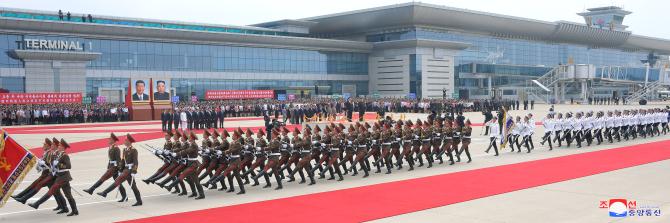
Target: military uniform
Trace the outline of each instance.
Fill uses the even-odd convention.
[[[92,195],[94,190],[99,187],[102,183],[110,178],[117,179],[121,170],[124,165],[121,159],[121,150],[115,144],[119,140],[112,132],[110,138],[111,144],[108,150],[108,158],[107,171],[102,175],[100,179],[89,188],[83,191],[91,195]],[[119,202],[123,202],[127,200],[126,192],[124,187],[121,184],[119,187],[119,191],[121,195]]]
[[[43,203],[56,193],[57,191],[62,190],[63,193],[72,210],[68,216],[73,216],[78,215],[78,210],[74,199],[71,193],[71,187],[69,182],[72,181],[72,178],[69,171],[71,168],[71,163],[68,155],[65,150],[69,148],[69,144],[65,140],[61,139],[59,145],[59,150],[55,151],[54,154],[55,158],[53,160],[51,167],[51,172],[53,176],[55,176],[53,183],[49,188],[49,191],[38,200],[34,203],[28,205],[34,208],[38,209],[41,204]]]
[[[130,185],[136,199],[136,203],[131,206],[138,206],[142,205],[142,201],[140,193],[137,187],[133,176],[137,173],[138,165],[138,154],[136,149],[131,144],[136,141],[130,134],[126,134],[126,143],[127,147],[122,151],[122,157],[125,167],[124,167],[120,176],[116,178],[115,182],[102,192],[97,194],[105,198],[107,194],[120,185],[123,181],[127,181]]]

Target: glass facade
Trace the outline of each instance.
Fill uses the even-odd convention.
[[[175,23],[157,22],[151,22],[130,20],[99,18],[94,17],[92,21],[87,18],[83,18],[81,14],[73,15],[69,19],[65,16],[61,20],[57,14],[47,14],[4,11],[0,13],[1,17],[47,21],[57,21],[79,23],[89,23],[109,25],[114,25],[138,27],[170,29],[182,30],[201,31],[231,33],[246,34],[265,35],[288,36],[297,34],[288,33],[279,31],[234,27],[211,26],[179,24]]]
[[[20,48],[20,41],[24,39],[38,39],[79,41],[83,46],[84,51],[102,53],[98,58],[88,63],[87,69],[112,70],[173,71],[226,72],[257,73],[281,73],[327,75],[331,74],[348,75],[368,75],[368,54],[362,53],[334,52],[325,51],[233,46],[136,41],[96,39],[62,36],[20,35],[0,34],[0,48],[4,53],[0,55],[0,68],[23,68],[22,62],[8,56],[8,51]],[[206,84],[202,81],[192,81],[198,95],[204,95],[205,88],[198,87],[213,87],[205,89],[283,89],[289,86],[313,86],[314,81],[270,81],[258,80],[242,81],[218,79],[212,79]],[[108,77],[110,78],[87,78],[87,96],[96,97],[100,88],[127,88],[127,78]],[[348,81],[322,81],[323,85],[329,85],[336,89],[335,93],[341,94],[341,85]],[[363,82],[355,82],[358,94],[367,94],[367,81]],[[22,81],[20,86],[3,87],[7,89],[25,89]],[[6,83],[17,84],[7,79]],[[183,90],[183,95],[191,95]]]
[[[170,86],[176,90],[176,95],[180,96],[180,98],[189,98],[193,92],[200,98],[204,98],[205,92],[207,90],[217,90],[222,89],[231,90],[260,89],[275,90],[279,88],[276,86],[282,86],[282,90],[300,87],[312,88],[316,85],[321,86],[330,86],[330,89],[326,92],[320,91],[320,94],[342,94],[342,85],[356,85],[356,94],[361,95],[368,94],[368,81],[327,81],[301,80],[297,81],[287,80],[233,80],[211,79],[179,78],[173,78]]]
[[[25,90],[25,78],[23,77],[0,77],[0,88],[6,89],[10,92],[24,92]]]
[[[456,58],[457,64],[477,63],[502,64],[554,67],[559,64],[566,64],[570,62],[574,64],[593,64],[597,66],[612,65],[630,67],[640,67],[645,66],[639,61],[646,58],[648,52],[625,52],[619,49],[593,48],[582,45],[518,39],[510,39],[456,32],[431,30],[422,28],[414,28],[408,31],[382,34],[368,36],[367,40],[371,42],[411,39],[428,39],[463,42],[472,44],[472,46],[462,51]]]

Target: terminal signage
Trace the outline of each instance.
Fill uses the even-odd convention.
[[[79,41],[57,40],[35,39],[23,39],[23,45],[25,49],[36,50],[50,50],[71,51],[83,51],[83,48]]]

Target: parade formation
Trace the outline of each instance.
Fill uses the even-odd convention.
[[[275,190],[283,189],[283,182],[295,182],[297,174],[300,178],[299,184],[315,185],[319,179],[343,181],[345,175],[357,176],[361,170],[363,178],[369,177],[372,172],[390,174],[408,167],[408,171],[425,166],[429,168],[446,161],[451,165],[460,162],[464,153],[468,163],[472,162],[469,145],[473,136],[471,122],[460,115],[456,117],[444,115],[429,115],[426,120],[394,120],[389,117],[372,122],[355,122],[347,126],[341,123],[314,124],[290,130],[285,126],[274,126],[268,139],[265,131],[238,128],[231,133],[226,130],[204,129],[199,143],[196,131],[166,131],[163,148],[154,148],[148,145],[139,146],[163,161],[163,165],[150,176],[140,180],[147,184],[153,184],[180,196],[188,195],[187,183],[191,193],[189,197],[205,199],[205,188],[241,194],[246,193],[245,185],[258,186],[262,177],[266,188],[276,185]],[[650,109],[553,113],[553,109],[541,121],[544,131],[540,144],[550,148],[574,145],[578,148],[594,144],[611,143],[655,136],[669,133],[668,109]],[[44,154],[36,167],[42,174],[29,187],[11,197],[24,204],[44,186],[49,190],[37,201],[28,205],[36,209],[53,195],[58,205],[54,210],[69,216],[78,215],[76,203],[71,193],[69,170],[71,166],[67,151],[68,143],[64,140],[46,138],[44,142]],[[128,201],[123,182],[130,186],[137,201],[131,206],[143,205],[136,177],[139,166],[138,153],[133,136],[126,135],[122,150],[118,145],[120,139],[113,133],[109,136],[107,168],[99,180],[83,192],[91,195],[110,178],[114,181],[97,195],[105,197],[117,188],[121,196],[120,202]],[[494,117],[484,125],[487,129],[490,142],[486,152],[493,148],[496,156],[500,155],[498,146],[511,148],[511,152],[520,153],[523,146],[528,154],[534,149],[533,137],[537,123],[531,113],[523,117],[506,117],[503,122]]]

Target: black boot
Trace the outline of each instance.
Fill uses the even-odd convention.
[[[94,190],[99,187],[102,183],[101,181],[97,181],[96,183],[89,188],[84,190],[82,190],[90,195],[92,195]]]
[[[275,174],[275,178],[277,182],[277,186],[278,185],[275,189],[275,190],[279,190],[283,188],[281,176],[280,178],[279,174]]]
[[[28,204],[28,206],[35,208],[33,209],[38,209],[40,205],[46,201],[50,196],[47,194],[46,194],[43,196],[37,201],[33,203]]]
[[[21,203],[24,204],[26,203],[28,199],[34,196],[38,191],[33,189],[31,189],[23,196],[17,199],[16,200]]]
[[[103,191],[98,193],[97,194],[103,197],[106,197],[108,193],[112,191],[112,190],[116,188],[115,184],[113,184],[111,185]]]
[[[73,199],[68,199],[68,203],[69,203],[72,210],[72,212],[71,212],[66,216],[74,216],[78,215],[78,210],[76,205],[76,201]]]
[[[202,185],[201,185],[197,182],[195,182],[197,190],[199,194],[199,196],[194,199],[198,200],[203,199],[205,198],[204,191]]]
[[[237,194],[239,195],[241,194],[245,194],[244,184],[243,184],[241,179],[239,175],[236,175],[235,177],[238,183],[240,190]],[[231,187],[232,189],[232,186]]]

